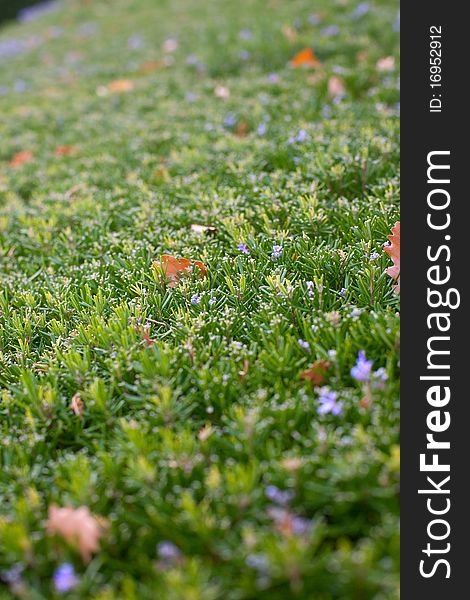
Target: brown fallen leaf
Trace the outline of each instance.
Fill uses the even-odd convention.
[[[148,60],[143,62],[139,65],[138,72],[142,74],[146,74],[151,73],[157,70],[162,68],[164,65],[164,63],[160,61],[156,60]]]
[[[301,379],[308,380],[312,382],[312,384],[317,386],[323,384],[325,381],[327,373],[330,367],[330,362],[323,359],[319,359],[314,362],[309,368],[303,371],[300,375]]]
[[[392,278],[397,280],[397,284],[393,288],[396,294],[400,294],[400,222],[399,220],[391,230],[392,235],[387,236],[390,242],[390,245],[384,247],[384,251],[390,256],[394,264],[385,271]]]
[[[320,61],[313,52],[312,48],[308,47],[300,51],[291,59],[290,64],[292,67],[297,68],[305,67],[310,68],[316,67],[320,65]]]
[[[106,520],[96,517],[90,512],[88,507],[82,506],[76,509],[70,506],[59,507],[53,503],[49,508],[46,524],[47,533],[50,535],[56,535],[63,538],[69,545],[80,553],[83,562],[88,563],[91,559],[92,555],[99,551],[100,547],[100,540],[107,527]]]
[[[333,75],[328,82],[328,92],[329,96],[333,98],[337,98],[341,97],[345,95],[345,87],[343,82],[341,78],[335,75]]]
[[[283,25],[282,30],[282,32],[286,39],[290,42],[294,42],[298,39],[298,34],[296,30],[291,26],[286,24],[287,25]]]
[[[10,166],[15,167],[15,168],[21,166],[21,165],[30,161],[33,159],[33,153],[30,151],[20,151],[13,156],[9,162]]]
[[[111,93],[118,93],[127,92],[133,89],[134,85],[133,81],[126,79],[119,79],[111,82],[106,85],[98,87],[96,91],[98,96],[105,96]]]
[[[76,153],[76,149],[72,146],[68,145],[60,145],[55,148],[54,152],[55,156],[68,156]]]
[[[85,407],[83,400],[82,400],[79,392],[78,392],[73,395],[73,396],[71,400],[70,408],[74,414],[75,415],[79,417],[81,419],[83,419],[83,415]]]
[[[159,270],[165,278],[168,287],[175,288],[183,277],[190,275],[193,268],[195,267],[198,269],[200,278],[204,278],[207,273],[207,269],[203,263],[199,261],[194,261],[191,265],[191,261],[185,258],[181,258],[179,259],[170,255],[162,255],[160,261],[154,261],[153,265],[155,269]]]
[[[148,347],[152,346],[155,342],[156,341],[152,339],[150,335],[150,330],[149,326],[144,326],[144,327],[137,325],[135,325],[134,329],[141,337],[147,347]]]
[[[248,134],[249,130],[249,125],[246,120],[242,120],[237,123],[237,124],[234,131],[235,135],[239,137],[244,137]]]

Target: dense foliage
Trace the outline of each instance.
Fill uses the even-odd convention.
[[[398,397],[399,299],[385,270],[392,264],[382,247],[399,216],[398,64],[397,2],[387,0],[359,4],[345,0],[157,0],[65,0],[25,23],[8,25],[0,33],[0,499],[0,598],[50,599],[66,591],[69,598],[144,600],[245,599],[386,600],[398,598]],[[99,545],[91,560],[46,524],[52,507],[86,507],[103,524]],[[205,278],[195,269],[171,287],[156,263],[163,253],[204,263]],[[304,47],[312,47],[319,64],[294,69],[288,61]]]

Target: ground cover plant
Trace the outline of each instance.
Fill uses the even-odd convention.
[[[384,249],[399,218],[398,73],[398,7],[395,1],[299,0],[63,0],[41,6],[0,30],[0,457],[0,598],[48,599],[53,598],[206,600],[297,599],[385,600],[398,598],[398,434],[399,302],[395,246]]]

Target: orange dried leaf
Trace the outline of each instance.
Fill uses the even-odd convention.
[[[304,67],[310,67],[308,68],[316,67],[320,65],[320,61],[316,56],[311,48],[305,48],[297,53],[290,61],[291,66],[295,68]]]
[[[123,79],[119,79],[109,83],[107,87],[110,92],[120,92],[129,91],[133,89],[134,85],[132,81],[131,80]]]
[[[384,247],[384,251],[390,256],[394,264],[385,271],[392,278],[397,280],[397,283],[394,287],[395,293],[400,294],[400,224],[399,220],[391,230],[392,235],[387,236],[390,242],[389,246]]]
[[[300,375],[301,379],[307,380],[311,381],[313,385],[321,385],[325,380],[330,364],[327,360],[319,359],[312,364],[311,367],[303,371]]]
[[[166,279],[168,287],[176,288],[181,278],[190,274],[192,267],[191,263],[188,259],[184,258],[179,259],[170,255],[162,255],[160,261],[154,261],[154,267],[162,272],[162,273]],[[199,261],[194,261],[194,266],[198,268],[200,277],[202,278],[206,276],[207,270],[204,264]]]
[[[50,505],[48,513],[48,519],[46,523],[46,527],[48,535],[57,535],[63,538],[69,545],[80,553],[83,562],[88,563],[94,553],[98,552],[100,548],[100,540],[106,528],[106,521],[98,518],[92,515],[87,506],[82,506],[77,509],[69,506],[61,507],[54,505]]]
[[[25,163],[30,162],[33,158],[33,153],[30,151],[21,151],[17,153],[11,158],[11,159],[9,163],[11,167],[18,167]]]
[[[55,148],[54,152],[55,156],[66,156],[74,154],[76,150],[73,146],[67,145],[60,145]]]
[[[138,70],[140,74],[146,74],[151,73],[163,67],[164,65],[161,61],[155,60],[148,60],[141,63]]]

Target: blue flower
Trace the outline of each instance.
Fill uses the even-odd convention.
[[[337,392],[331,390],[327,387],[323,387],[320,391],[319,398],[320,405],[317,410],[318,414],[322,415],[330,412],[336,416],[342,412],[343,404],[337,401]]]
[[[249,250],[246,244],[241,242],[237,245],[238,250],[242,253],[245,254],[249,254]]]
[[[215,304],[217,300],[216,297],[211,297],[213,298],[210,298],[209,302],[208,302],[210,306],[214,305]]]
[[[308,342],[302,339],[298,339],[298,344],[304,349],[310,351],[310,347]]]
[[[368,382],[370,379],[373,362],[372,360],[367,360],[365,354],[363,350],[359,351],[357,360],[355,366],[351,370],[351,376],[358,381],[363,382]]]
[[[361,2],[352,13],[351,16],[354,18],[358,19],[365,15],[369,12],[370,8],[370,6],[368,2]]]
[[[191,304],[195,305],[199,304],[200,300],[199,295],[197,294],[193,294],[191,297]]]
[[[370,260],[375,260],[379,258],[380,258],[380,254],[377,252],[373,252],[370,256]]]
[[[157,546],[157,551],[159,558],[159,567],[164,570],[168,569],[182,561],[182,555],[180,550],[176,545],[169,541],[161,541]]]
[[[237,121],[235,115],[232,113],[230,113],[230,114],[226,116],[223,122],[224,126],[227,127],[234,127]]]
[[[331,26],[326,27],[321,30],[320,33],[323,37],[329,37],[336,36],[339,32],[339,27],[335,25],[331,25]]]
[[[282,254],[282,246],[278,245],[273,245],[273,247],[271,257],[274,259],[280,258]]]
[[[54,586],[57,592],[62,593],[68,592],[70,590],[78,584],[78,579],[75,573],[73,566],[69,563],[64,563],[56,569],[53,575]]]
[[[294,496],[293,492],[288,490],[282,492],[277,486],[273,485],[266,486],[265,494],[267,498],[276,504],[283,506],[287,505],[293,498]]]

